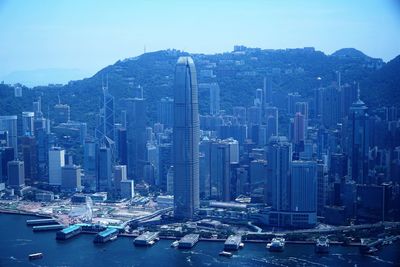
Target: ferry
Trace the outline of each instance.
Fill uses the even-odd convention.
[[[269,251],[276,252],[280,252],[284,250],[285,244],[285,239],[281,237],[275,237],[277,238],[273,238],[271,242],[267,244],[267,249],[268,247]]]
[[[145,232],[139,236],[134,240],[134,244],[137,246],[150,246],[154,244],[158,239],[159,232]]]
[[[243,243],[244,242],[240,243],[239,247],[240,249],[244,248],[245,244]]]
[[[230,235],[227,239],[224,244],[224,250],[228,251],[231,250],[237,250],[241,247],[240,246],[242,239],[241,235]]]
[[[39,259],[43,257],[43,253],[32,253],[34,254],[29,254],[29,260]]]
[[[321,253],[321,254],[325,253],[329,253],[329,247],[330,249],[329,240],[327,237],[323,236],[320,236],[316,241],[315,248],[315,252],[317,253]]]
[[[186,235],[180,239],[178,246],[178,248],[185,249],[189,249],[193,247],[199,240],[199,234],[188,234]]]
[[[175,240],[175,241],[171,243],[171,247],[175,248],[179,245],[179,241],[177,240]]]
[[[231,257],[234,255],[230,252],[224,251],[222,251],[218,254],[221,256],[227,257]]]

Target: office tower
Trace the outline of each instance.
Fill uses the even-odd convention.
[[[31,104],[33,104],[33,110],[35,118],[35,119],[38,118],[44,117],[43,116],[41,109],[41,97],[38,97],[37,101],[35,101]]]
[[[49,174],[49,184],[52,185],[61,185],[61,181],[62,177],[61,169],[65,164],[65,150],[59,147],[51,147],[48,153],[49,164],[48,162]]]
[[[322,122],[325,127],[330,128],[336,127],[336,126],[340,119],[340,110],[341,112],[340,103],[340,93],[337,89],[336,87],[332,87],[325,88],[322,92],[321,109],[322,107]]]
[[[314,119],[321,118],[322,118],[322,101],[324,88],[318,88],[314,90],[314,95],[313,100],[314,103],[313,108],[314,106],[313,117]]]
[[[358,184],[362,184],[366,183],[368,175],[368,168],[369,140],[369,126],[368,128],[369,118],[367,112],[367,107],[364,102],[360,100],[359,92],[358,91],[357,101],[353,103],[350,109],[349,122],[349,130],[350,134],[349,143],[349,173],[352,179]]]
[[[16,159],[18,154],[17,135],[18,137],[17,128],[17,115],[12,115],[8,116],[0,116],[0,130],[3,131],[7,131],[8,133],[8,146],[13,148],[14,150],[14,159]]]
[[[246,124],[247,116],[246,109],[245,107],[237,106],[235,107],[233,107],[233,116],[235,116],[236,117],[239,124],[242,125]]]
[[[115,139],[114,125],[115,121],[114,104],[114,97],[109,93],[108,86],[108,80],[106,85],[102,87],[103,93],[103,109],[104,115],[103,120],[104,118],[103,125],[104,129],[103,130],[104,135],[114,141]]]
[[[264,108],[272,104],[272,77],[270,76],[266,76],[268,77],[264,77],[263,86],[264,106]]]
[[[316,212],[317,208],[317,167],[316,162],[310,161],[293,161],[291,165],[291,198],[290,196],[291,204],[291,210],[297,212]]]
[[[66,191],[74,192],[75,191],[80,191],[81,189],[81,168],[76,165],[70,164],[62,167],[61,170],[62,177],[61,182],[61,190]]]
[[[158,150],[158,181],[156,182],[159,186],[162,191],[167,191],[167,177],[168,171],[170,167],[172,164],[172,144],[168,143],[164,143],[166,144],[160,144]]]
[[[298,112],[295,114],[294,121],[294,128],[293,141],[295,145],[299,147],[305,146],[304,145],[306,128],[305,130],[305,116],[302,114]],[[303,151],[301,150],[303,149],[299,148],[299,150],[295,149],[298,151]]]
[[[22,135],[27,135],[31,136],[34,135],[34,112],[22,112]]]
[[[127,145],[128,161],[128,176],[129,176],[137,180],[141,180],[143,173],[143,166],[146,161],[146,111],[145,100],[142,98],[129,98],[125,99],[125,103],[127,112],[127,139],[128,147]]]
[[[288,142],[286,137],[282,136],[277,136],[275,137],[271,137],[267,149],[268,177],[271,181],[271,187],[266,190],[271,192],[272,209],[276,211],[290,211],[290,165],[292,161],[292,145]]]
[[[218,84],[219,83],[211,83],[210,86],[209,91],[210,89],[210,114],[212,115],[216,115],[220,113],[220,88]]]
[[[125,165],[115,165],[114,168],[114,182],[116,186],[117,187],[118,187],[120,182],[123,181],[127,180],[127,166]]]
[[[300,113],[304,116],[305,122],[305,129],[307,132],[309,117],[309,111],[308,102],[299,102],[295,103],[295,113],[299,112]]]
[[[123,165],[127,165],[127,130],[124,128],[119,128],[116,130],[117,148],[118,153],[117,157],[119,164]]]
[[[347,174],[348,172],[348,167],[347,169],[348,163],[348,158],[345,154],[341,153],[332,153],[330,156],[329,173],[328,171],[329,177],[329,181],[332,182],[337,180],[338,181],[342,180]]]
[[[266,137],[267,142],[273,136],[278,136],[278,108],[269,106],[265,108],[265,113],[267,130]]]
[[[173,139],[173,154],[174,176],[174,216],[179,219],[191,219],[196,211],[199,207],[199,132],[198,95],[197,80],[195,66],[191,57],[180,57],[177,62],[175,73],[174,100],[174,116]]]
[[[65,123],[69,121],[70,119],[70,106],[66,104],[56,104],[54,107],[54,122],[57,124],[61,123]]]
[[[97,190],[100,191],[109,191],[111,190],[112,182],[112,159],[111,150],[108,146],[102,145],[99,149],[98,153],[97,176]]]
[[[208,137],[204,137],[201,141],[199,146],[200,156],[200,166],[199,179],[200,197],[203,199],[209,199],[211,195],[211,181],[210,177],[211,155],[211,146],[212,142]]]
[[[261,107],[263,110],[263,90],[261,89],[256,89],[256,96],[254,100],[254,106]]]
[[[8,162],[13,161],[15,157],[14,156],[14,149],[11,147],[0,147],[0,170],[1,168],[0,177],[0,182],[4,182],[7,180],[8,174]]]
[[[25,182],[24,166],[24,162],[22,161],[12,161],[8,162],[8,185],[13,188],[18,189],[24,186]]]
[[[254,106],[247,109],[247,121],[248,125],[260,125],[261,123],[261,108],[257,106]]]
[[[17,97],[22,97],[22,87],[18,86],[15,86],[14,89],[14,96]]]
[[[239,162],[239,145],[238,141],[232,138],[228,138],[221,141],[223,142],[223,143],[229,146],[230,156],[229,154],[230,160],[230,164],[240,163]]]
[[[172,195],[174,192],[174,167],[172,166],[169,167],[167,174],[167,194]]]
[[[211,144],[210,161],[211,198],[216,199],[222,201],[230,201],[230,150],[228,144],[219,140]]]
[[[295,93],[289,93],[288,96],[288,103],[287,110],[289,115],[294,115],[295,113],[295,105],[296,103],[301,101],[301,95],[297,92],[293,92]]]
[[[326,173],[325,169],[325,165],[322,163],[318,163],[317,166],[317,213],[318,217],[323,215],[324,208],[327,203],[328,193],[328,176]]]
[[[164,97],[158,102],[157,107],[157,121],[161,123],[166,127],[164,128],[172,128],[173,124],[173,99],[169,97]]]
[[[134,181],[132,180],[122,180],[120,183],[120,194],[121,198],[125,198],[130,199],[134,197]]]
[[[97,143],[93,140],[87,139],[84,144],[83,166],[85,175],[83,184],[87,189],[94,190],[96,189],[97,178],[97,157],[98,147]]]
[[[0,131],[0,147],[4,147],[8,146],[8,131],[2,131],[4,130]]]
[[[38,181],[38,171],[37,166],[38,168],[37,151],[36,138],[32,136],[24,136],[20,138],[20,140],[21,150],[23,158],[25,170],[25,183],[28,185],[32,185],[36,182]]]
[[[357,86],[355,83],[350,85],[341,86],[341,117],[344,117],[349,115],[350,108],[353,103],[357,100]]]
[[[267,166],[267,161],[262,159],[255,159],[250,162],[250,187],[252,191],[253,192],[257,190],[262,190],[265,188],[267,177],[267,170],[268,164]]]

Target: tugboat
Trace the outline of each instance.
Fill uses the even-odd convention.
[[[329,253],[329,247],[330,249],[329,240],[327,237],[323,236],[320,236],[316,241],[315,248],[315,252],[318,253],[322,254]]]
[[[29,260],[39,259],[43,257],[43,253],[32,253],[34,254],[29,254]]]
[[[281,237],[275,237],[277,238],[273,238],[271,242],[267,244],[267,249],[272,252],[282,252],[284,250],[285,244],[285,239]]]
[[[221,251],[219,254],[221,256],[228,257],[232,257],[233,254],[230,252],[225,251]]]

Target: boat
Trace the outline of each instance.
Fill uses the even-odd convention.
[[[116,240],[118,236],[112,236],[110,239],[110,241],[112,241]]]
[[[144,232],[134,240],[134,244],[137,246],[150,246],[154,244],[155,242],[159,240],[158,235],[160,233],[156,232]]]
[[[219,254],[221,256],[228,257],[232,257],[233,254],[230,252],[225,251],[221,251]]]
[[[187,234],[179,240],[178,248],[185,249],[189,249],[193,247],[199,240],[200,235],[198,234]]]
[[[32,253],[34,254],[29,254],[29,260],[39,259],[43,257],[43,253]]]
[[[179,242],[180,241],[176,240],[175,241],[171,243],[171,247],[172,247],[176,248],[179,244]]]
[[[329,253],[329,247],[330,249],[329,240],[327,237],[323,236],[320,236],[316,241],[315,248],[315,252],[318,253],[324,254],[325,253]]]
[[[244,243],[240,243],[239,247],[240,249],[244,248],[245,244]]]
[[[268,247],[269,251],[276,252],[280,252],[284,250],[285,244],[285,239],[281,237],[275,237],[277,238],[273,238],[270,243],[267,244],[267,249]]]

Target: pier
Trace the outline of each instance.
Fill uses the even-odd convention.
[[[82,232],[82,228],[80,226],[76,225],[72,225],[68,227],[61,230],[56,233],[56,239],[59,240],[65,240],[75,236],[81,233]]]
[[[49,231],[60,230],[64,228],[64,226],[60,224],[53,224],[51,225],[45,225],[33,226],[32,229],[34,232],[45,231]]]
[[[148,246],[154,244],[154,243],[158,238],[159,232],[146,232],[135,238],[134,243],[135,245],[140,246]]]
[[[224,250],[238,250],[242,241],[242,236],[240,235],[230,235],[227,239],[224,244]]]
[[[189,249],[193,247],[199,240],[199,234],[189,234],[187,235],[186,235],[179,240],[178,248],[185,249]]]
[[[52,219],[38,219],[28,220],[27,219],[26,224],[30,226],[43,225],[56,224],[58,223],[56,219],[50,218]]]
[[[93,242],[96,243],[105,243],[109,241],[114,238],[116,238],[119,232],[119,230],[115,228],[107,228],[107,229],[103,231],[98,233],[95,238]]]

